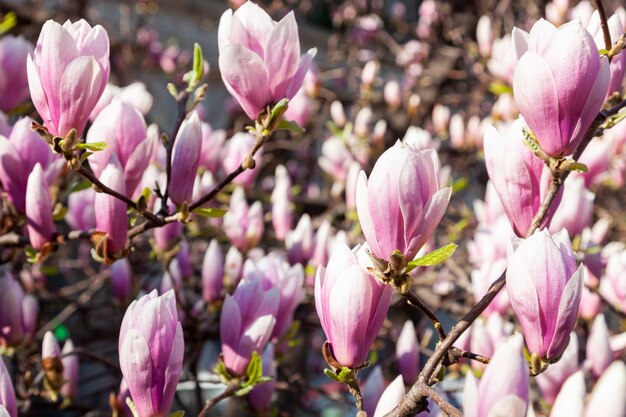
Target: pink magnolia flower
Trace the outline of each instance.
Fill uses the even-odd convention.
[[[45,176],[48,183],[53,182],[64,165],[64,161],[54,154],[38,134],[30,129],[32,121],[29,117],[24,117],[16,122],[8,137],[0,136],[0,181],[9,198],[19,213],[25,213],[26,184],[29,175],[33,170],[34,166],[39,163],[45,172]]]
[[[405,386],[402,375],[398,375],[387,387],[382,394],[378,402],[373,417],[382,417],[394,409],[405,395]]]
[[[491,18],[487,15],[482,15],[477,23],[476,36],[479,52],[482,57],[488,57],[490,56],[494,39]]]
[[[107,142],[107,148],[101,151],[95,152],[87,159],[96,176],[100,176],[108,163],[112,154],[116,156],[124,172],[125,188],[127,195],[132,196],[150,162],[151,157],[156,145],[154,138],[147,135],[147,126],[141,113],[134,107],[118,99],[114,99],[109,105],[102,109],[94,121],[86,136],[87,143],[102,142]]]
[[[396,343],[396,358],[398,366],[404,380],[408,384],[412,384],[417,380],[419,369],[419,353],[417,336],[413,322],[411,320],[407,320],[404,325]]]
[[[0,110],[8,112],[14,109],[20,104],[24,102],[29,96],[28,80],[26,70],[26,62],[28,55],[33,53],[34,49],[32,44],[21,36],[5,35],[0,41]]]
[[[0,358],[0,416],[18,417],[17,410],[17,405],[13,386],[10,375],[3,362]]]
[[[603,314],[598,314],[593,322],[587,342],[587,355],[586,366],[590,369],[591,373],[595,378],[599,378],[604,371],[606,370],[613,360],[613,354],[609,340],[609,332],[605,318]]]
[[[38,311],[38,303],[36,298],[31,295],[26,295],[19,282],[8,271],[0,279],[0,344],[7,346],[16,346],[22,344],[27,344],[32,341],[36,330]]]
[[[420,249],[428,240],[443,216],[451,195],[451,187],[440,188],[438,178],[439,163],[437,154],[435,150],[416,151],[399,141],[395,145],[382,154],[377,161],[368,179],[363,171],[358,178],[356,198],[358,215],[363,232],[374,255],[383,259],[388,259],[393,251],[400,250],[408,261],[412,260]]]
[[[96,230],[107,234],[107,250],[109,254],[114,254],[122,251],[125,247],[127,239],[127,209],[125,203],[110,195],[103,193],[97,193],[95,200]],[[105,167],[99,180],[108,187],[120,193],[125,194],[125,188],[123,175],[119,165],[113,157],[111,162]]]
[[[577,371],[568,378],[563,384],[555,401],[550,413],[550,417],[582,417],[584,410],[584,399],[586,392],[585,379],[583,371]]]
[[[271,197],[272,209],[272,223],[277,239],[284,240],[287,233],[291,230],[293,219],[291,203],[292,196],[291,189],[291,180],[286,168],[282,165],[277,165],[275,173],[275,182]]]
[[[584,176],[580,175],[570,175],[564,184],[562,202],[557,208],[552,217],[549,230],[554,233],[565,228],[571,236],[579,235],[586,227],[590,226],[593,219],[593,206],[595,194],[590,191],[586,188]]]
[[[594,417],[598,416],[609,417],[624,417],[626,408],[626,366],[623,361],[617,360],[612,363],[604,372],[594,387],[584,415],[586,417]]]
[[[155,290],[133,302],[127,309],[121,325],[118,345],[121,371],[126,382],[139,416],[168,417],[182,368],[184,351],[184,343],[182,327],[178,317],[174,291],[169,291],[160,297]]]
[[[48,183],[45,177],[41,165],[37,163],[28,177],[25,200],[26,204],[26,208],[25,212],[27,220],[27,226],[30,243],[37,250],[41,249],[46,243],[51,242],[55,231],[52,214],[51,199],[48,188]]]
[[[229,210],[223,218],[223,225],[225,233],[235,247],[242,251],[246,251],[256,246],[260,240],[264,232],[263,208],[260,201],[255,201],[252,205],[248,205],[243,188],[239,187],[232,193]]]
[[[570,334],[576,324],[585,270],[582,265],[577,268],[575,256],[566,229],[552,236],[545,229],[537,231],[527,239],[516,239],[511,246],[508,254],[507,289],[512,307],[521,325],[529,352],[549,361],[557,360],[566,348]]]
[[[253,146],[255,141],[254,137],[250,133],[238,132],[226,142],[222,150],[222,166],[226,173],[230,173],[239,167]],[[233,180],[233,184],[239,184],[248,187],[252,186],[260,170],[261,159],[262,155],[262,148],[254,155],[255,168],[251,169],[247,169]]]
[[[185,201],[190,201],[192,197],[193,188],[199,164],[202,141],[202,129],[200,120],[196,111],[190,117],[183,122],[177,136],[172,153],[172,168],[170,180],[168,186],[170,199],[177,204],[181,204]]]
[[[315,249],[315,243],[312,224],[310,216],[304,213],[293,231],[288,232],[285,239],[285,246],[287,250],[288,259],[291,264],[301,263],[301,264],[306,265],[307,261],[312,257]]]
[[[65,220],[72,229],[79,230],[88,231],[96,227],[95,209],[94,204],[96,195],[96,191],[92,187],[71,193],[68,198],[68,210],[65,216]]]
[[[524,121],[520,118],[511,124],[502,135],[491,125],[486,126],[484,142],[485,160],[488,173],[516,235],[523,238],[529,228],[535,215],[539,209],[541,202],[548,190],[551,176],[550,171],[542,160],[535,156],[532,152],[524,143],[523,135]],[[548,224],[560,199],[560,194],[548,214],[544,224]]]
[[[368,416],[373,415],[377,404],[385,388],[385,382],[380,364],[377,364],[367,376],[364,383],[360,384],[360,388],[363,396],[363,407]]]
[[[316,308],[322,327],[331,346],[334,357],[342,366],[355,367],[362,365],[366,360],[371,346],[386,316],[393,291],[391,287],[378,281],[367,273],[359,264],[356,253],[343,244],[335,244],[327,267],[319,266],[315,282],[315,300]]]
[[[277,317],[279,294],[279,289],[275,287],[264,289],[261,280],[243,280],[232,295],[226,295],[222,309],[220,324],[220,331],[223,359],[226,368],[235,375],[243,375],[254,352],[261,353],[270,339]]]
[[[65,343],[61,352],[64,356],[61,360],[63,364],[63,376],[64,384],[61,390],[61,395],[65,398],[73,398],[76,396],[78,389],[79,365],[79,356],[75,354],[71,354],[74,352],[74,345],[71,339],[68,339]]]
[[[515,72],[513,83],[515,99],[522,115],[544,151],[552,156],[571,155],[582,139],[585,132],[601,108],[609,86],[610,76],[608,59],[600,56],[593,38],[577,19],[557,28],[547,21],[542,19],[535,24],[527,38],[513,34],[516,43],[519,59]]]
[[[49,19],[44,25],[40,34],[34,54],[27,59],[27,71],[30,91],[34,106],[51,134],[64,137],[73,127],[80,136],[84,129],[90,114],[103,92],[109,77],[109,41],[107,32],[99,25],[92,28],[84,19],[72,24],[69,20],[61,25]]]
[[[105,107],[109,105],[114,99],[118,99],[138,110],[144,116],[148,114],[153,104],[153,96],[148,92],[144,83],[140,82],[135,82],[125,87],[121,88],[112,84],[107,84],[102,95],[90,115],[89,119],[93,121]]]
[[[526,416],[529,396],[529,385],[528,366],[522,352],[523,342],[521,335],[515,335],[498,347],[479,384],[478,385],[471,371],[466,374],[464,393],[464,411],[466,417],[488,417],[493,416],[522,417]]]
[[[132,293],[132,279],[133,273],[127,257],[116,261],[111,266],[111,281],[112,293],[114,297],[120,300],[128,300]]]
[[[273,252],[256,260],[249,259],[244,263],[243,280],[258,280],[262,283],[264,290],[268,290],[272,288],[278,288],[279,292],[278,305],[276,316],[276,322],[272,333],[272,337],[279,338],[283,336],[289,329],[293,320],[293,316],[296,309],[304,297],[304,270],[301,264],[290,266],[288,262],[275,252]]]
[[[205,253],[203,260],[201,273],[202,283],[202,295],[204,300],[208,303],[214,302],[222,297],[222,293],[224,274],[224,256],[221,248],[217,240],[212,239]]]
[[[228,90],[238,101],[248,116],[255,120],[267,106],[277,102],[284,98],[291,99],[301,87],[305,76],[316,53],[316,49],[311,49],[301,58],[297,23],[292,11],[278,22],[273,21],[267,13],[254,3],[248,1],[235,11],[227,10],[221,17],[218,30],[219,65],[223,80]]]

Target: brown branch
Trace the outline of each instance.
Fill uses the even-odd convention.
[[[103,184],[95,175],[92,171],[88,169],[81,165],[76,172],[77,172],[97,187],[100,191],[104,193],[112,196],[125,203],[139,213],[148,219],[152,221],[159,222],[159,217],[149,211],[145,210],[140,210],[135,202],[127,196],[116,191]]]
[[[437,347],[434,353],[428,360],[421,372],[417,381],[403,398],[395,409],[388,413],[384,417],[405,417],[412,416],[423,410],[425,394],[423,386],[434,383],[431,379],[440,366],[442,361],[458,339],[472,324],[489,305],[506,284],[506,269],[498,279],[493,282],[485,295],[450,331],[447,337]],[[626,99],[616,106],[600,112],[586,131],[583,139],[573,154],[573,159],[577,160],[594,137],[602,134],[601,126],[609,117],[618,113],[622,108],[626,107]],[[569,175],[569,171],[564,171],[558,181],[551,181],[551,189],[544,199],[541,208],[534,218],[526,235],[532,235],[545,218],[549,208],[565,178]],[[550,204],[546,203],[550,198]]]
[[[29,239],[25,236],[13,232],[0,236],[0,247],[24,247],[30,243]],[[66,241],[86,239],[90,239],[93,231],[72,230],[64,234],[57,234],[53,239],[53,243],[58,245]]]
[[[217,396],[209,400],[207,400],[203,408],[198,415],[198,417],[206,417],[209,410],[221,401],[230,397],[233,396],[239,387],[239,385],[231,382],[227,386],[223,392]]]
[[[598,11],[600,19],[600,24],[603,34],[604,41],[606,50],[609,51],[612,49],[612,43],[610,33],[608,26],[608,21],[605,9],[602,0],[594,0],[594,3]]]
[[[401,295],[407,300],[407,303],[417,308],[425,314],[432,322],[439,335],[440,340],[444,340],[446,338],[446,334],[442,324],[438,318],[433,311],[429,309],[429,307],[425,305],[415,293],[409,290]]]
[[[189,206],[189,210],[192,211],[195,209],[200,207],[208,202],[215,197],[215,195],[221,191],[224,187],[230,183],[240,174],[245,171],[245,169],[242,164],[229,174],[208,193]]]

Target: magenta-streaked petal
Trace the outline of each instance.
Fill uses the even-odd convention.
[[[70,129],[75,128],[79,136],[84,129],[91,111],[99,98],[98,91],[103,83],[103,76],[102,69],[96,60],[90,56],[84,56],[78,58],[73,61],[66,67],[60,82],[60,88],[63,93],[59,97],[59,102],[60,114],[58,118],[58,134],[62,136],[68,133]]]
[[[269,76],[265,64],[258,55],[246,48],[240,45],[227,45],[222,50],[219,57],[219,65],[223,80],[229,92],[235,97],[246,113],[252,120],[256,119],[260,112],[272,101],[269,88]]]
[[[235,18],[240,21],[246,33],[247,41],[244,45],[256,53],[262,58],[264,58],[264,49],[267,44],[267,39],[270,35],[276,23],[271,18],[268,13],[264,11],[261,7],[251,1],[247,1],[237,9],[233,16],[230,33],[233,37],[233,32],[240,29],[233,29]],[[231,43],[238,43],[235,41],[231,39]]]
[[[329,316],[333,318],[330,324],[332,331],[332,338],[331,342],[334,356],[342,365],[351,367],[361,365],[366,358],[370,346],[363,343],[366,338],[369,321],[373,293],[370,278],[356,265],[346,270],[342,278],[336,282],[328,299]]]
[[[370,248],[375,255],[379,257],[384,257],[381,253],[380,247],[376,237],[376,229],[369,206],[368,191],[368,182],[367,177],[364,171],[361,171],[357,179],[356,196],[356,205],[359,222],[364,235],[370,246]]]
[[[292,76],[286,86],[284,92],[284,98],[292,99],[298,92],[301,88],[304,80],[309,70],[313,64],[313,60],[317,53],[317,48],[311,48],[301,57],[300,62],[295,73]],[[274,94],[273,99],[278,99],[275,92]]]
[[[266,42],[264,59],[270,79],[270,88],[273,98],[278,99],[283,98],[284,88],[281,89],[277,87],[286,80],[288,80],[296,73],[300,59],[300,48],[297,24],[292,10],[281,20],[274,26]]]
[[[159,406],[159,412],[166,416],[168,415],[171,407],[179,380],[182,368],[184,356],[184,340],[182,327],[180,322],[177,322],[175,334],[171,346],[171,351],[165,372],[165,384],[162,388],[162,400]]]
[[[27,72],[31,99],[36,109],[49,131],[54,135],[58,134],[57,128],[50,114],[48,99],[41,83],[36,65],[33,61],[32,57],[30,54],[27,59]]]
[[[515,100],[522,115],[533,132],[542,148],[550,155],[558,155],[564,151],[561,129],[559,124],[560,116],[559,99],[553,74],[551,69],[543,57],[533,52],[527,52],[520,60],[516,68],[513,83]]]
[[[522,327],[527,346],[531,352],[540,354],[545,351],[542,336],[542,329],[544,326],[536,291],[533,281],[526,267],[526,260],[514,255],[509,258],[506,276],[506,281],[507,293],[515,296],[509,296],[511,305]]]
[[[594,83],[588,95],[578,123],[573,134],[573,136],[565,152],[565,155],[572,154],[582,140],[587,130],[601,109],[611,81],[611,72],[607,57],[602,57],[600,61],[600,68]]]
[[[527,39],[527,44],[528,50],[541,55],[546,47],[557,31],[557,29],[553,24],[542,18],[533,25]]]
[[[27,219],[27,225],[30,242],[33,247],[38,250],[46,243],[50,242],[54,233],[54,227],[52,213],[51,201],[47,182],[40,164],[36,164],[28,179],[25,198],[25,212]]]
[[[511,41],[511,45],[515,54],[517,61],[528,51],[528,41],[529,33],[516,27],[514,27],[512,32]]]
[[[130,329],[124,336],[120,346],[120,367],[128,385],[131,397],[140,415],[153,416],[158,411],[154,409],[151,392],[150,388],[152,384],[152,369],[150,355],[150,351],[146,341],[140,333],[134,329]]]

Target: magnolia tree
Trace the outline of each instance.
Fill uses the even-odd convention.
[[[148,124],[153,98],[141,80],[124,88],[112,84],[112,75],[124,69],[124,41],[86,20],[45,21],[34,46],[24,38],[4,33],[0,43],[0,164],[0,416],[89,415],[156,417],[191,415],[302,415],[523,417],[536,415],[626,417],[626,258],[623,184],[626,167],[626,106],[624,94],[626,10],[605,8],[601,0],[570,5],[568,1],[548,2],[544,17],[521,14],[514,29],[497,38],[507,19],[490,15],[474,16],[476,41],[454,36],[455,12],[448,4],[424,0],[415,14],[404,2],[377,5],[343,2],[331,14],[336,33],[317,59],[315,47],[302,54],[295,12],[273,7],[277,20],[250,0],[222,13],[217,30],[218,72],[233,101],[219,104],[206,83],[208,66],[198,43],[191,54],[162,44],[154,30],[138,28],[136,45],[144,67],[167,72],[174,120],[171,126]],[[427,69],[437,58],[443,36],[464,53],[461,77],[472,82],[483,103],[475,107],[471,91],[446,104],[443,84],[438,102],[420,96],[425,81],[438,75]],[[205,123],[204,103],[232,116],[233,127],[224,132]],[[2,32],[21,29],[11,12],[0,26]]]

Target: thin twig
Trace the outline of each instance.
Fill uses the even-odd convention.
[[[223,188],[234,180],[238,175],[242,173],[245,169],[242,164],[229,174],[208,193],[189,206],[189,210],[192,211],[197,208],[205,204],[215,197],[216,194],[220,192]]]
[[[604,41],[606,50],[609,51],[612,49],[612,44],[610,32],[608,26],[608,21],[605,9],[602,0],[594,0],[595,5],[598,11],[600,19],[600,24],[603,34]]]
[[[406,299],[409,304],[417,308],[421,311],[432,321],[435,328],[439,334],[440,340],[444,340],[446,338],[446,334],[442,324],[438,318],[433,311],[428,308],[420,299],[415,293],[409,290],[405,293],[402,293],[402,296]]]
[[[238,388],[238,384],[232,383],[231,381],[223,392],[217,396],[211,399],[206,401],[205,405],[198,415],[198,417],[206,417],[209,410],[221,401],[230,397],[234,395]]]
[[[112,196],[125,203],[130,207],[136,211],[140,212],[136,203],[131,199],[125,195],[120,193],[117,191],[110,188],[102,183],[95,175],[92,171],[81,165],[77,171],[80,174],[97,187],[100,191],[104,193]],[[152,221],[158,222],[159,218],[148,210],[146,210],[140,213],[148,219]]]

